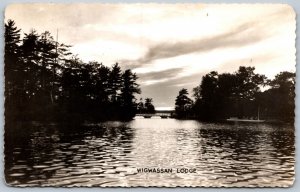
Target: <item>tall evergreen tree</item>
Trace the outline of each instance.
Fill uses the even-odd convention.
[[[40,80],[41,78],[41,93],[46,100],[43,102],[48,102],[47,99],[48,97],[53,105],[54,102],[54,96],[53,94],[54,90],[55,73],[56,63],[55,62],[58,56],[56,52],[56,42],[54,42],[53,38],[50,33],[50,32],[46,31],[45,32],[41,34],[39,41],[39,46],[41,62],[40,75],[41,75]]]
[[[109,85],[110,101],[113,103],[117,102],[119,98],[120,92],[122,85],[121,69],[117,62],[116,64],[113,65],[109,76]]]
[[[104,103],[106,104],[109,100],[109,79],[110,69],[107,67],[101,64],[100,63],[100,67],[97,69],[97,73],[96,90],[96,94],[97,98],[100,103]]]
[[[135,112],[136,107],[136,103],[135,94],[139,94],[141,91],[138,84],[136,82],[137,78],[136,74],[132,73],[130,69],[127,69],[122,75],[123,85],[122,83],[121,94],[121,104],[123,108],[124,114],[127,118],[131,118],[135,115],[136,111]]]
[[[10,100],[12,95],[13,95],[16,90],[20,89],[20,86],[22,74],[21,76],[22,69],[19,61],[20,61],[19,57],[20,51],[19,45],[20,41],[20,29],[19,29],[15,26],[15,22],[12,20],[8,20],[8,21],[5,25],[5,54],[4,59],[5,67],[4,65],[5,85],[5,95],[7,100]]]
[[[179,91],[179,95],[176,97],[175,104],[175,111],[178,118],[187,118],[190,113],[192,106],[192,100],[188,97],[188,93],[187,89],[182,89]]]
[[[4,60],[5,66],[4,64],[5,86],[5,115],[8,120],[11,116],[16,116],[18,111],[20,111],[22,106],[23,100],[25,93],[23,89],[23,78],[22,78],[24,74],[20,57],[20,49],[19,45],[20,41],[20,30],[15,26],[15,22],[9,19],[5,25],[5,51]]]
[[[25,32],[25,35],[22,41],[21,50],[21,54],[23,65],[24,76],[22,77],[24,83],[23,88],[26,89],[26,93],[28,98],[36,97],[37,93],[41,90],[41,77],[40,73],[41,67],[39,66],[40,64],[39,36],[35,30],[32,30],[31,32],[27,34]]]

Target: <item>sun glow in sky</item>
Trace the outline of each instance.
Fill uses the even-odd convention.
[[[27,33],[32,29],[36,29],[40,33],[48,30],[55,36],[57,28],[59,32],[59,42],[72,45],[71,51],[86,62],[95,60],[109,66],[117,62],[125,69],[129,68],[138,74],[142,92],[141,98],[152,97],[156,107],[163,109],[173,107],[176,95],[181,88],[186,88],[191,92],[192,88],[200,84],[202,76],[213,70],[220,72],[235,72],[239,66],[254,66],[257,72],[272,78],[281,71],[295,71],[296,60],[295,53],[295,33],[296,27],[294,10],[289,6],[282,4],[186,4],[76,4],[14,4],[7,7],[5,14],[5,20],[12,19],[23,32]]]

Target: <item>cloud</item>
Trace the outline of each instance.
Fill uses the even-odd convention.
[[[248,22],[238,26],[233,29],[227,31],[214,36],[205,37],[191,40],[187,41],[178,41],[174,42],[167,41],[159,43],[153,46],[149,47],[144,56],[136,60],[121,60],[120,63],[125,66],[133,69],[141,66],[150,65],[155,61],[158,60],[166,59],[199,52],[207,52],[212,51],[216,49],[223,49],[230,48],[247,46],[249,44],[253,44],[261,40],[265,37],[263,32],[258,33],[254,30],[255,22]]]
[[[138,81],[145,86],[149,85],[153,85],[159,83],[170,81],[170,80],[178,78],[178,76],[183,70],[183,68],[173,68],[165,70],[143,73],[138,73],[139,80]]]
[[[254,43],[263,39],[262,33],[258,33],[254,30],[252,30],[253,26],[255,25],[254,22],[250,22],[241,25],[232,30],[226,32],[216,36],[205,38],[198,39],[190,41],[182,42],[166,42],[158,44],[152,47],[150,47],[148,51],[144,57],[138,60],[139,63],[149,63],[154,60],[162,59],[198,52],[210,51],[219,48],[235,47],[239,47]],[[248,38],[241,38],[246,37]]]
[[[181,72],[183,71],[183,68],[171,68],[171,69],[160,71],[146,73],[142,73],[138,74],[139,78],[144,81],[144,80],[155,79],[167,78],[167,79],[175,77]]]
[[[87,3],[64,4],[58,3],[31,3],[23,4],[13,4],[9,5],[6,9],[5,14],[6,19],[10,18],[26,18],[27,24],[37,24],[43,25],[47,24],[49,26],[54,25],[63,27],[81,27],[88,24],[93,24],[98,23],[102,21],[106,21],[116,17],[120,8],[119,6],[112,4],[108,4],[104,6],[99,6],[99,4]],[[52,23],[44,23],[46,22],[54,22]],[[33,25],[31,26],[37,26]]]
[[[293,25],[295,14],[291,8],[287,6],[274,6],[274,9],[267,10],[262,19],[256,15],[253,19],[250,15],[248,18],[242,17],[234,22],[232,19],[229,26],[222,28],[219,33],[211,33],[214,35],[194,35],[194,37],[188,40],[185,39],[180,36],[176,40],[167,38],[166,40],[147,47],[148,49],[143,56],[136,60],[121,60],[124,65],[136,68],[142,65],[151,65],[156,60],[158,60],[176,57],[193,53],[200,53],[209,52],[218,49],[238,48],[242,48],[247,46],[256,44],[278,34],[282,36],[284,28],[290,30],[291,26],[291,20]],[[255,7],[258,8],[262,8],[265,6]],[[192,30],[190,27],[188,30]],[[232,15],[229,15],[230,18]],[[198,30],[198,28],[194,30]]]

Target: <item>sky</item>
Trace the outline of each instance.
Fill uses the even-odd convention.
[[[5,20],[11,19],[15,21],[18,28],[27,33],[34,29],[41,33],[48,30],[55,37],[58,29],[58,41],[72,46],[71,51],[85,62],[97,61],[111,67],[116,61],[124,69],[131,69],[137,74],[142,93],[138,98],[152,97],[156,109],[167,109],[174,108],[175,99],[180,89],[187,88],[191,96],[192,88],[200,85],[202,76],[212,71],[216,71],[220,73],[237,71],[240,66],[251,66],[256,68],[255,72],[266,76],[271,79],[281,71],[295,72],[296,58],[295,40],[296,23],[294,10],[290,6],[282,4],[159,4],[155,3],[143,4],[91,4],[77,3],[75,4],[12,4],[7,7],[5,13]]]

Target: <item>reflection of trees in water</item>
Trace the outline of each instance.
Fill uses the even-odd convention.
[[[245,154],[250,155],[257,155],[257,148],[259,148],[259,145],[265,145],[259,141],[261,132],[259,131],[249,131],[249,129],[245,130],[238,130],[235,128],[231,129],[201,129],[199,130],[201,138],[205,138],[204,143],[200,144],[202,153],[205,153],[210,150],[217,148],[220,153],[224,151],[229,153],[228,156],[222,158],[227,158],[238,159],[241,155]],[[230,155],[232,154],[237,154],[234,156]]]
[[[37,173],[33,166],[38,165],[45,161],[49,160],[49,154],[53,154],[53,151],[57,148],[60,137],[58,132],[54,126],[48,127],[36,124],[30,123],[16,123],[12,125],[10,124],[5,126],[5,173],[7,182],[16,179],[9,177],[10,173],[18,172],[22,172],[24,175],[24,177],[17,178],[21,181],[31,179],[27,176],[31,175],[32,177]],[[24,169],[18,169],[18,167],[22,167],[23,165]],[[16,169],[14,172],[11,168]]]
[[[270,133],[270,138],[272,146],[276,149],[276,153],[272,154],[274,155],[274,157],[290,156],[294,156],[295,152],[295,137],[294,128],[289,128],[283,129],[282,127],[278,127],[278,129],[276,129],[276,131]],[[286,160],[284,159],[280,159],[282,162]]]
[[[271,159],[275,159],[283,163],[288,159],[279,157],[293,157],[295,148],[294,147],[294,130],[289,131],[287,127],[272,125],[255,125],[240,127],[232,125],[232,127],[225,129],[200,129],[199,131],[201,139],[200,150],[202,154],[211,153],[207,156],[215,156],[222,159],[230,159],[238,161],[242,158],[247,160],[249,162],[253,161],[258,162],[268,161]],[[227,153],[227,156],[218,157],[219,154],[223,155],[223,152]]]
[[[134,135],[133,129],[125,126],[121,126],[119,127],[110,127],[104,128],[104,130],[103,135],[100,136],[98,135],[95,140],[105,140],[107,144],[103,146],[103,144],[98,142],[97,147],[97,151],[100,152],[104,152],[104,155],[114,161],[117,162],[120,160],[121,156],[125,158],[126,154],[131,153],[132,149],[132,142]],[[123,162],[124,166],[128,166],[128,163]]]
[[[285,180],[292,179],[294,175],[293,166],[294,168],[294,131],[289,129],[286,125],[282,125],[278,126],[274,125],[262,125],[240,126],[233,126],[227,129],[200,129],[201,140],[200,150],[203,154],[199,157],[199,161],[208,162],[207,167],[212,166],[214,171],[228,173],[228,172],[233,173],[239,181],[247,182],[253,179],[264,180],[277,178],[281,180]]]
[[[125,141],[127,142],[131,142],[134,134],[132,128],[121,126],[123,127],[111,128],[107,128],[103,130],[105,130],[103,134],[104,135],[110,140],[119,144],[121,144]]]
[[[109,153],[110,156],[115,157],[115,154],[126,153],[130,153],[132,147],[131,147],[133,136],[134,138],[134,133],[133,129],[123,124],[119,125],[121,126],[114,127],[109,125],[102,125],[93,127],[89,127],[89,131],[87,132],[86,133],[84,139],[86,144],[87,142],[89,146],[89,147],[95,149],[99,152],[104,152],[107,154]]]
[[[107,146],[121,148],[126,142],[126,149],[120,150],[126,152],[130,152],[130,147],[134,133],[132,129],[126,126],[114,127],[107,127],[99,125],[92,126],[68,125],[37,125],[30,123],[17,124],[19,125],[10,126],[6,125],[5,140],[5,171],[6,181],[9,183],[16,181],[23,183],[34,180],[51,178],[58,170],[54,166],[67,168],[73,166],[73,158],[80,153],[82,154],[82,158],[88,158],[87,156],[93,148],[88,141],[95,140],[106,141],[106,143],[103,142],[93,147],[98,151],[106,151]],[[23,173],[18,177],[11,177],[10,175],[16,173]],[[16,167],[23,167],[25,169],[16,169]],[[81,146],[77,148],[72,148],[72,146]],[[85,149],[87,151],[79,151]]]

